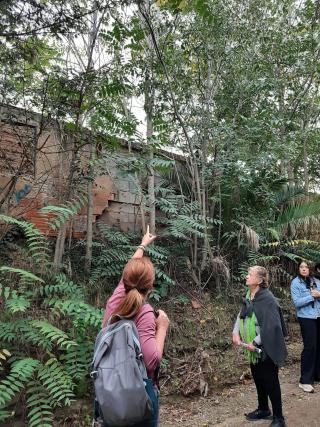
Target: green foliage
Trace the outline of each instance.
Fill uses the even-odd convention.
[[[120,278],[124,267],[135,251],[140,238],[137,236],[119,232],[98,221],[97,227],[99,239],[95,240],[93,247],[94,253],[90,281],[96,288],[100,283],[104,286],[109,285],[110,290],[116,285]],[[169,276],[165,273],[165,269],[170,252],[168,249],[162,246],[154,245],[146,248],[145,254],[150,257],[156,266],[155,271],[156,276],[154,296],[159,295],[159,298],[167,293],[168,286],[172,285],[173,283]],[[90,319],[90,312],[88,312],[86,318]]]
[[[56,342],[59,347],[64,348],[64,347],[68,349],[69,347],[77,345],[77,343],[69,339],[68,335],[62,331],[51,324],[43,320],[35,320],[31,322],[32,326],[39,329],[40,333],[46,338],[50,340],[52,342]]]
[[[161,172],[165,172],[169,171],[173,168],[174,164],[174,161],[165,159],[159,158],[154,157],[148,164],[155,170]]]
[[[47,394],[43,391],[43,387],[39,383],[38,381],[30,381],[27,394],[27,399],[26,404],[28,411],[28,427],[52,427],[53,423],[53,414],[52,407],[49,403],[50,401]]]
[[[70,399],[74,396],[72,391],[73,387],[73,383],[72,378],[67,372],[64,367],[57,359],[53,358],[48,360],[45,365],[42,365],[38,371],[37,378],[45,389],[49,392],[49,396],[52,401],[53,407],[62,405],[69,406],[71,402]]]
[[[27,382],[31,379],[34,372],[40,364],[40,362],[36,360],[29,358],[25,358],[13,363],[10,372],[0,383],[0,405],[3,406],[11,401],[14,396],[22,390]]]
[[[78,195],[71,200],[61,205],[57,206],[49,205],[44,207],[40,209],[40,213],[46,214],[54,214],[54,219],[49,221],[49,225],[51,229],[56,230],[60,228],[64,224],[72,218],[83,206],[87,202],[87,197],[83,189],[79,188],[78,191]]]
[[[19,296],[15,293],[14,292],[11,298],[6,300],[5,302],[5,306],[8,310],[9,312],[13,314],[17,312],[26,312],[27,310],[30,306],[30,301],[23,296]]]
[[[293,206],[290,206],[280,213],[276,221],[276,225],[279,227],[283,227],[292,224],[298,225],[302,225],[311,218],[319,219],[320,215],[320,200],[317,198],[312,199],[314,200],[295,203]]]
[[[37,282],[43,282],[43,280],[42,279],[27,271],[23,270],[19,268],[15,268],[6,266],[1,266],[0,268],[0,272],[5,272],[18,274],[20,277],[22,282],[25,283],[31,284]]]
[[[50,250],[47,242],[45,238],[36,227],[32,224],[28,222],[11,217],[0,214],[0,221],[10,225],[19,227],[23,232],[27,240],[27,244],[30,255],[36,263],[38,265],[44,265],[48,264],[49,260],[49,252]]]
[[[145,187],[151,169],[156,171],[157,242],[145,251],[156,264],[156,287],[152,297],[158,300],[165,297],[173,283],[168,273],[191,277],[201,289],[208,285],[217,293],[227,289],[228,269],[218,272],[217,264],[231,265],[233,279],[241,282],[249,265],[258,264],[267,266],[281,285],[287,283],[297,262],[302,259],[315,261],[320,259],[318,240],[319,216],[319,87],[317,2],[258,2],[198,0],[157,0],[155,7],[144,8],[144,2],[133,5],[128,16],[123,6],[129,2],[115,3],[77,2],[73,0],[36,2],[27,0],[17,6],[7,1],[1,9],[3,17],[0,29],[6,40],[1,45],[0,92],[6,103],[41,112],[41,129],[46,129],[46,119],[58,119],[72,144],[67,144],[77,162],[72,167],[85,174],[89,165],[110,176],[109,166],[130,180],[147,216],[152,206]],[[24,231],[32,265],[29,272],[17,263],[0,268],[1,277],[0,348],[7,349],[14,356],[5,359],[1,366],[3,375],[10,375],[17,362],[25,360],[37,361],[32,374],[13,394],[26,397],[29,426],[52,425],[54,409],[58,403],[69,404],[72,392],[83,379],[88,362],[92,338],[99,327],[102,313],[86,302],[86,294],[100,287],[111,290],[119,279],[124,265],[135,250],[139,236],[119,232],[98,223],[93,249],[93,261],[88,291],[62,276],[51,277],[49,244],[36,228],[24,221],[0,215],[0,222]],[[80,195],[60,206],[48,206],[42,209],[43,219],[55,231],[73,218],[87,200],[80,188]],[[132,101],[144,97],[145,108],[153,133],[146,142],[138,130],[140,119],[131,108]],[[86,132],[80,124],[90,127],[102,147],[98,160],[89,161],[82,151]],[[81,255],[75,264],[70,250],[70,266],[82,276]],[[116,148],[128,146],[130,153],[105,151],[110,146]],[[172,156],[164,157],[162,147],[169,147]],[[83,46],[76,46],[77,33],[82,35]],[[14,250],[4,245],[9,260]],[[0,419],[10,415],[10,411],[1,410]],[[153,160],[140,156],[151,152]],[[93,37],[91,23],[99,32]],[[148,108],[148,86],[152,89]],[[173,162],[174,152],[182,160]],[[89,52],[100,52],[90,59]],[[61,387],[55,390],[55,380]]]
[[[101,325],[102,311],[96,309],[84,301],[84,294],[82,288],[69,280],[62,274],[49,278],[48,276],[38,277],[21,269],[1,267],[3,283],[0,288],[0,295],[4,300],[0,318],[0,352],[2,376],[0,383],[0,420],[6,420],[13,415],[7,408],[14,397],[26,399],[28,426],[34,427],[53,426],[55,408],[70,405],[78,385],[84,382],[90,365],[95,336]],[[10,282],[10,287],[4,284]],[[11,276],[14,272],[14,281]]]

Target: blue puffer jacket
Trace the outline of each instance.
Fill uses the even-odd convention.
[[[315,299],[311,296],[310,291],[306,286],[305,282],[298,276],[292,280],[291,285],[291,297],[294,304],[296,308],[297,317],[315,319],[320,316],[320,299]],[[314,282],[316,285],[316,289],[320,292],[320,280],[311,277],[311,282]]]

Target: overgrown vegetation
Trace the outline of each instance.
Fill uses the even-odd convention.
[[[163,363],[164,380],[173,391],[194,393],[218,367],[209,366],[206,354],[224,354],[228,347],[226,314],[241,293],[241,286],[248,267],[253,264],[266,265],[270,272],[272,290],[280,297],[288,297],[288,284],[300,259],[320,261],[319,232],[320,201],[319,196],[319,31],[320,6],[318,1],[248,1],[178,0],[138,1],[52,0],[1,2],[0,45],[1,126],[16,126],[15,121],[3,112],[7,104],[22,108],[28,121],[28,110],[38,113],[39,122],[34,135],[35,151],[30,155],[30,140],[20,140],[21,155],[20,164],[12,166],[5,147],[0,144],[0,156],[8,181],[0,194],[1,252],[0,283],[0,421],[15,418],[13,411],[22,403],[27,413],[19,414],[31,427],[52,425],[56,409],[83,395],[89,395],[88,371],[95,334],[100,326],[105,299],[117,282],[125,263],[139,241],[140,230],[148,223],[158,237],[155,245],[146,251],[156,265],[156,284],[152,303],[172,308],[174,329],[169,338],[169,349]],[[123,232],[109,227],[94,216],[92,197],[94,179],[106,175],[113,179],[112,169],[128,181],[139,208],[139,232]],[[38,216],[55,238],[46,236],[29,222],[9,215],[15,196],[16,183],[24,176],[36,180],[35,185],[55,194],[57,204],[43,207]],[[36,165],[50,154],[44,143],[50,125],[58,139],[59,171],[49,168],[39,179]],[[85,239],[74,240],[67,234],[79,210],[86,211]],[[202,305],[201,315],[189,306],[191,302]],[[186,366],[192,366],[183,384],[181,373]],[[204,325],[219,332],[209,337]],[[55,188],[48,177],[55,175],[57,183]],[[179,316],[187,305],[186,316]],[[191,331],[192,322],[198,326]]]

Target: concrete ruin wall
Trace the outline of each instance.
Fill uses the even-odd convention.
[[[45,235],[56,235],[57,232],[49,228],[47,218],[39,214],[39,209],[44,206],[61,204],[59,197],[65,186],[68,178],[73,143],[67,135],[61,136],[61,130],[55,121],[44,121],[41,115],[24,111],[14,107],[0,106],[0,212],[11,216],[24,218],[35,224]],[[123,231],[141,231],[140,197],[137,192],[136,185],[127,177],[123,177],[117,169],[116,163],[111,160],[106,165],[107,174],[102,173],[95,179],[93,192],[94,208],[94,223],[97,218],[112,227],[116,227]],[[84,238],[86,228],[86,206],[72,219],[72,226],[67,230],[76,238]],[[125,147],[116,153],[124,158],[131,155]],[[10,197],[6,197],[9,191]]]

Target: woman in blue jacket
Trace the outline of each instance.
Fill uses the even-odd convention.
[[[320,380],[320,281],[314,277],[310,275],[310,266],[304,261],[299,264],[299,275],[291,282],[291,295],[293,303],[295,306],[298,319],[300,325],[304,348],[301,355],[301,374],[299,386],[305,392],[314,392],[313,383]]]

